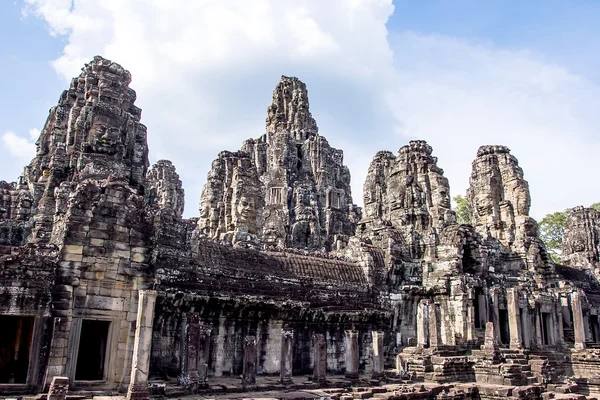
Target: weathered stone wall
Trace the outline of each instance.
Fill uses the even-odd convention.
[[[162,293],[157,304],[152,353],[152,373],[157,377],[177,376],[181,367],[182,330],[185,324],[185,313],[192,310],[200,314],[201,323],[212,327],[210,341],[209,376],[238,376],[242,373],[244,337],[257,336],[258,374],[278,374],[280,370],[281,330],[285,325],[294,330],[293,371],[296,376],[311,373],[313,366],[312,334],[325,333],[327,340],[327,361],[330,372],[343,373],[345,366],[344,328],[349,329],[352,325],[361,332],[360,349],[361,371],[371,369],[370,352],[370,332],[375,329],[385,329],[388,320],[384,313],[363,311],[359,312],[330,311],[309,308],[306,304],[292,301],[280,302],[273,300],[262,300],[246,296],[216,297],[204,297],[170,291]]]

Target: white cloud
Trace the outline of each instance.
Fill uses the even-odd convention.
[[[12,131],[6,131],[2,136],[2,140],[3,146],[13,157],[17,158],[20,162],[28,163],[35,155],[35,144],[25,138],[19,136]]]
[[[35,142],[39,138],[40,134],[40,130],[36,128],[32,128],[28,131],[30,139]]]
[[[361,204],[362,188],[369,162],[378,149],[397,150],[411,137],[428,140],[451,182],[452,195],[464,193],[477,147],[483,144],[507,144],[518,158],[532,189],[533,215],[539,218],[546,212],[600,200],[600,187],[590,183],[591,164],[600,147],[596,134],[600,124],[594,108],[600,93],[598,86],[556,65],[550,65],[532,51],[509,51],[484,43],[472,43],[445,37],[406,33],[389,38],[386,23],[393,10],[391,0],[307,0],[301,1],[231,0],[214,2],[182,1],[175,8],[169,0],[70,0],[27,0],[28,12],[46,20],[52,34],[69,35],[63,55],[52,64],[65,79],[77,75],[82,65],[98,53],[119,63],[132,72],[132,86],[138,93],[137,105],[144,109],[142,120],[148,127],[151,159],[172,158],[186,187],[186,215],[196,215],[200,194],[210,163],[221,149],[237,150],[244,139],[261,135],[270,94],[281,74],[297,76],[307,83],[313,116],[332,146],[345,150],[345,160],[352,172],[354,200]]]
[[[367,132],[355,129],[356,121],[364,120],[361,110],[371,108],[385,82],[385,77],[392,77],[392,54],[388,45],[385,23],[394,10],[390,0],[339,0],[335,1],[307,0],[300,2],[293,0],[271,1],[262,0],[181,1],[176,8],[167,0],[87,1],[28,0],[27,13],[44,19],[53,34],[67,34],[68,40],[62,56],[53,62],[56,71],[67,79],[77,75],[83,65],[98,53],[119,63],[132,72],[132,86],[138,93],[137,105],[143,109],[142,122],[148,126],[151,159],[168,158],[174,161],[186,189],[186,215],[196,215],[201,189],[212,161],[221,149],[238,150],[244,139],[261,136],[271,94],[281,75],[297,76],[308,84],[313,113],[325,135],[335,147],[349,136],[358,136]],[[349,114],[347,124],[323,124],[319,114],[336,108]],[[350,100],[341,91],[355,97],[351,108],[340,103]],[[354,196],[362,197],[362,188]]]

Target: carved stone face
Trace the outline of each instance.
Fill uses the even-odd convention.
[[[91,151],[97,153],[113,155],[119,151],[120,139],[120,133],[119,129],[111,126],[108,118],[99,116],[100,117],[94,117],[93,122],[88,134],[88,141]]]
[[[575,237],[572,243],[572,246],[573,252],[581,252],[585,250],[585,243],[583,239],[579,237]]]
[[[246,196],[242,196],[239,201],[236,207],[236,215],[238,223],[245,223],[249,221],[252,215],[254,208],[255,204],[252,198]]]

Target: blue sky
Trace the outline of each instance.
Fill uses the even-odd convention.
[[[86,60],[99,53],[120,63],[134,74],[131,86],[138,92],[138,104],[144,111],[142,120],[148,127],[152,163],[161,157],[173,159],[186,189],[186,216],[196,215],[200,192],[211,161],[221,149],[236,150],[244,139],[262,134],[266,108],[279,75],[295,75],[307,83],[312,111],[322,133],[333,146],[343,149],[353,177],[354,202],[361,203],[363,180],[370,160],[378,149],[395,151],[412,138],[425,139],[431,144],[450,180],[452,195],[464,194],[476,148],[484,144],[506,144],[514,151],[530,183],[533,201],[532,214],[536,219],[553,210],[600,201],[600,186],[588,177],[597,169],[593,162],[600,149],[598,106],[600,91],[600,1],[395,1],[392,7],[387,0],[272,2],[255,0],[253,8],[237,0],[220,2],[217,6],[189,5],[167,8],[158,0],[134,0],[107,2],[59,0],[0,1],[0,80],[3,94],[0,98],[0,179],[14,180],[32,155],[31,129],[41,129],[49,110]]]

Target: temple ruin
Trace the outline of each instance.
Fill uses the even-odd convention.
[[[213,162],[202,193],[198,218],[183,218],[184,190],[174,165],[164,159],[149,167],[147,137],[128,71],[110,60],[95,56],[51,110],[36,145],[36,154],[17,182],[0,184],[0,395],[48,393],[48,398],[61,400],[70,394],[119,394],[131,399],[201,393],[214,397],[226,392],[278,389],[311,390],[336,400],[377,397],[389,399],[593,398],[600,393],[600,212],[579,206],[571,211],[564,236],[564,265],[553,263],[540,239],[536,221],[529,216],[530,190],[516,158],[505,145],[481,146],[474,158],[467,197],[472,224],[458,224],[450,203],[450,186],[431,146],[420,140],[410,141],[395,154],[384,150],[374,155],[363,190],[364,211],[353,203],[349,170],[343,163],[343,152],[330,146],[310,114],[307,87],[296,78],[281,77],[267,111],[265,135],[245,141],[238,152],[222,151]]]

